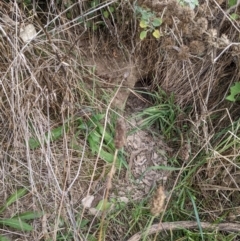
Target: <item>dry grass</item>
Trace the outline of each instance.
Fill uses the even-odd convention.
[[[186,113],[184,119],[179,118],[179,126],[182,130],[182,146],[186,145],[186,139],[191,143],[190,157],[182,163],[178,160],[181,167],[177,180],[174,185],[169,182],[170,195],[161,218],[170,210],[176,197],[174,193],[182,183],[196,191],[196,197],[203,200],[199,206],[201,217],[210,222],[219,219],[238,222],[238,214],[233,215],[239,204],[239,107],[237,103],[230,105],[225,99],[231,85],[240,79],[238,42],[239,22],[220,17],[226,15],[224,2],[220,7],[215,0],[209,1],[209,5],[201,2],[197,12],[185,7],[181,7],[173,0],[160,2],[140,1],[146,6],[155,11],[156,15],[163,18],[161,29],[163,35],[159,41],[150,36],[141,43],[139,35],[138,19],[133,15],[135,6],[130,2],[119,1],[113,4],[117,13],[101,28],[95,31],[77,21],[79,16],[84,13],[88,23],[102,15],[94,9],[90,9],[86,2],[70,4],[68,9],[63,3],[57,5],[55,0],[48,7],[44,4],[35,9],[29,4],[4,1],[0,2],[0,49],[1,53],[0,108],[0,157],[1,197],[0,204],[19,187],[26,187],[29,191],[28,196],[21,200],[4,215],[11,216],[15,213],[28,209],[45,212],[43,218],[33,222],[34,232],[28,233],[15,232],[7,229],[0,229],[0,233],[13,239],[30,240],[58,240],[58,234],[69,232],[74,240],[82,240],[90,234],[96,237],[99,230],[99,216],[91,216],[81,203],[82,199],[91,194],[98,195],[98,201],[104,197],[103,189],[100,184],[109,167],[99,156],[103,140],[102,136],[98,155],[92,155],[87,139],[89,132],[85,129],[85,134],[77,132],[79,125],[76,118],[81,118],[84,123],[91,119],[91,114],[105,113],[105,126],[112,121],[109,112],[122,116],[125,102],[129,94],[128,88],[132,88],[138,80],[150,80],[150,89],[154,90],[158,85],[168,93],[175,93],[177,103]],[[31,42],[23,42],[19,35],[20,29],[31,23],[38,33]],[[53,129],[65,125],[69,128],[63,129],[61,135],[54,143],[49,137]],[[106,240],[112,240],[111,235],[121,239],[126,230],[116,234],[110,234],[114,228],[106,231]],[[38,138],[40,145],[36,148],[31,148],[31,138]],[[139,229],[129,228],[128,237],[141,229],[139,220]],[[116,93],[116,87],[120,89],[114,104],[120,111],[111,104]],[[120,220],[124,223],[130,213],[124,213]],[[84,228],[80,228],[84,221],[91,219]],[[126,74],[129,75],[126,81],[120,84]],[[186,174],[184,178],[180,178],[181,172]],[[109,1],[103,4],[113,5]],[[183,128],[187,124],[189,131]],[[88,13],[93,10],[94,16]]]

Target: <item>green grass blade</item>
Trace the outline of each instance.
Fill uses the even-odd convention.
[[[23,188],[22,188],[20,189],[19,189],[7,199],[6,203],[0,208],[0,212],[1,214],[4,210],[18,199],[25,195],[27,193],[27,189]]]
[[[193,205],[195,215],[196,219],[198,225],[202,240],[204,241],[203,232],[200,220],[198,213],[197,207],[195,202],[194,198],[191,193],[187,190],[189,196]]]
[[[36,218],[40,218],[43,214],[42,212],[30,212],[32,211],[28,212],[22,213],[13,217],[14,218],[20,218],[22,220],[31,220]]]
[[[40,142],[37,138],[33,137],[31,137],[30,139],[29,137],[28,143],[31,150],[35,149],[39,147],[40,147]]]
[[[0,241],[12,241],[6,237],[5,237],[1,235],[0,236]]]
[[[112,163],[113,161],[114,155],[103,150],[101,150],[100,153],[100,158],[104,160],[109,163]]]
[[[61,125],[63,126],[60,126],[51,130],[50,133],[50,135],[51,141],[55,141],[62,137],[64,133],[64,128],[66,132],[67,131],[67,127],[65,125]]]
[[[59,139],[63,136],[64,130],[64,128],[66,132],[67,131],[67,127],[66,125],[62,125],[62,126],[57,127],[51,130],[50,133],[46,133],[45,136],[44,144],[48,138],[49,136],[51,142],[55,141]],[[41,144],[37,137],[30,137],[28,143],[31,150],[32,148],[32,150],[37,148],[40,147]]]
[[[20,219],[12,218],[10,219],[0,219],[0,224],[16,229],[22,231],[32,231],[33,229],[33,227],[28,224]]]

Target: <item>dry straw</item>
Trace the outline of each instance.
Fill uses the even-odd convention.
[[[124,146],[125,142],[126,127],[125,122],[123,118],[121,118],[117,120],[117,121],[115,129],[115,136],[114,140],[115,146],[115,152],[113,161],[111,169],[107,176],[106,187],[106,191],[104,197],[104,204],[106,204],[108,199],[110,189],[112,188],[112,180],[116,170],[115,163],[116,165],[117,156],[119,149],[120,149]],[[103,227],[106,213],[105,212],[106,210],[104,206],[101,221],[100,230],[98,238],[98,241],[100,241],[104,240],[103,235]]]
[[[124,146],[125,142],[126,128],[125,122],[123,118],[121,118],[117,120],[115,132],[115,137],[114,141],[116,149],[120,149]]]

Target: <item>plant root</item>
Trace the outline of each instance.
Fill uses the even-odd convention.
[[[167,222],[159,224],[155,224],[151,226],[148,230],[148,234],[147,235],[155,234],[162,231],[167,230],[171,230],[192,229],[198,228],[199,223],[192,221],[180,221],[176,222]],[[200,222],[202,229],[214,230],[217,229],[220,231],[233,232],[239,232],[240,230],[240,224],[234,223],[230,223],[214,224],[207,222]],[[126,241],[139,241],[144,234],[145,233],[139,232],[135,234],[130,238]]]

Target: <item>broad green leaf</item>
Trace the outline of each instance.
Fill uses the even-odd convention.
[[[110,203],[113,203],[115,208],[119,210],[120,209],[124,209],[122,208],[126,207],[127,203],[119,200],[117,200],[113,198],[109,200],[112,202]]]
[[[198,0],[192,0],[189,2],[189,6],[191,9],[195,9],[195,7],[199,5]]]
[[[77,222],[77,226],[81,228],[84,228],[90,221],[86,219],[82,219],[81,221],[80,218]]]
[[[14,228],[21,231],[32,231],[33,229],[33,227],[28,224],[20,219],[12,218],[10,219],[0,219],[0,224],[13,228]]]
[[[0,235],[0,241],[11,241],[11,240],[4,236]]]
[[[160,18],[156,18],[152,21],[152,25],[155,27],[159,27],[162,23],[162,19]]]
[[[237,0],[229,0],[228,2],[228,6],[229,8],[237,4]]]
[[[96,31],[98,29],[98,25],[96,24],[92,24],[92,26],[91,26],[93,31]]]
[[[94,8],[98,6],[100,2],[99,0],[92,0],[91,3],[91,7]]]
[[[0,209],[0,213],[1,213],[9,206],[17,200],[19,199],[27,193],[27,189],[23,188],[22,188],[20,189],[19,189],[7,199],[5,203]]]
[[[95,142],[96,146],[97,145],[100,143],[101,137],[102,137],[100,133],[95,129],[94,132],[93,130],[89,136],[91,136],[91,137]]]
[[[77,127],[77,129],[82,130],[87,130],[88,129],[88,125],[87,127],[86,123],[81,123],[79,120],[79,123]],[[76,135],[76,134],[75,133],[75,135]]]
[[[63,134],[64,126],[60,126],[60,127],[55,128],[51,130],[50,135],[51,141],[54,141],[59,139],[59,138],[63,136]]]
[[[107,162],[110,163],[114,162],[113,161],[114,155],[103,150],[101,150],[100,153],[101,160],[102,159]]]
[[[114,7],[111,6],[108,8],[111,13],[113,13],[115,11]]]
[[[147,35],[147,31],[142,31],[140,34],[140,39],[143,40],[145,39]]]
[[[142,28],[146,28],[148,26],[146,21],[145,20],[141,20],[139,26]]]
[[[26,213],[22,213],[13,217],[13,218],[17,218],[15,219],[20,218],[22,220],[29,220],[37,218],[39,218],[44,214],[41,212],[24,212]]]
[[[145,10],[142,12],[142,16],[141,19],[145,20],[147,22],[151,19],[155,17],[155,15],[149,11]]]
[[[102,200],[98,203],[98,204],[96,208],[97,210],[101,211],[105,211],[109,209],[110,209],[111,205],[110,201],[109,203],[106,199]]]
[[[92,117],[92,121],[94,121],[94,122],[102,120],[105,116],[105,114],[97,114]]]
[[[230,16],[231,19],[233,20],[237,20],[239,17],[239,15],[235,13],[232,13]]]
[[[236,95],[240,93],[240,82],[236,82],[231,88],[230,86],[230,95],[226,97],[226,101],[227,100],[234,102],[236,101]]]
[[[91,151],[93,154],[97,152],[98,150],[99,141],[97,142],[93,139],[94,137],[94,135],[90,135],[88,138],[88,141]]]
[[[100,135],[103,135],[104,134],[104,140],[105,138],[107,142],[112,140],[113,139],[111,135],[106,131],[104,132],[104,128],[102,124],[98,122],[98,123],[95,124],[98,126],[98,127]]]
[[[50,137],[51,141],[55,141],[62,137],[63,136],[63,132],[64,128],[68,129],[64,126],[66,125],[61,125],[63,126],[60,126],[51,130],[50,133]],[[39,147],[40,147],[40,141],[35,137],[29,138],[29,141],[28,141],[30,149],[35,149]],[[48,133],[46,133],[45,136],[45,138],[48,138]]]
[[[159,30],[153,30],[155,31],[151,34],[157,39],[158,39],[162,36],[161,35]]]
[[[88,140],[90,148],[93,154],[97,154],[99,150],[100,138],[99,139],[97,142],[92,138],[94,136],[92,135],[88,137]],[[111,163],[113,160],[113,154],[107,152],[102,149],[100,152],[100,158],[109,163]]]
[[[109,18],[109,12],[107,10],[103,12],[104,19],[105,18]]]
[[[40,141],[36,138],[32,137],[28,139],[30,140],[28,142],[30,149],[35,149],[39,147],[40,147]]]

